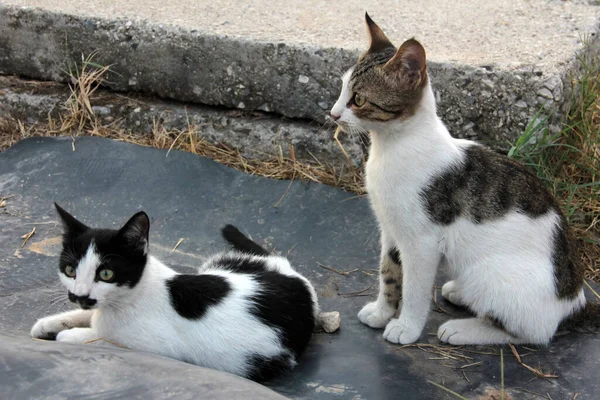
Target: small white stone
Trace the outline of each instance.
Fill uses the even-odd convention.
[[[141,107],[138,107],[133,110],[134,113],[138,113],[141,112]]]
[[[492,81],[488,79],[482,79],[481,81],[482,83],[490,88],[494,88],[494,84],[493,81]]]
[[[229,76],[233,75],[233,69],[231,65],[227,67],[227,73]]]
[[[553,99],[553,94],[550,90],[546,88],[542,88],[536,93],[540,96],[547,99]]]
[[[515,105],[516,107],[521,108],[527,108],[528,106],[526,102],[522,100],[518,101]]]
[[[544,86],[548,89],[552,91],[553,91],[558,87],[562,86],[562,82],[559,76],[553,76],[544,82]]]
[[[308,77],[304,75],[299,75],[298,80],[301,83],[305,84],[309,82],[309,77]]]
[[[340,313],[336,311],[330,312],[323,312],[318,315],[317,320],[317,324],[316,329],[317,331],[321,330],[330,333],[335,332],[340,327],[341,323],[341,318]]]
[[[193,89],[193,93],[198,96],[200,96],[202,94],[203,90],[202,88],[198,86],[194,86]]]
[[[237,106],[237,108],[243,109],[245,108],[245,104],[242,102],[240,102]]]
[[[258,111],[259,110],[267,112],[271,112],[272,110],[272,109],[268,103],[264,103],[257,107]]]

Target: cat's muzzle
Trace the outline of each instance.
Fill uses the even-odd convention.
[[[97,301],[94,299],[92,299],[88,296],[78,296],[70,292],[69,291],[68,296],[70,301],[79,305],[81,308],[86,310],[91,308],[96,305]]]

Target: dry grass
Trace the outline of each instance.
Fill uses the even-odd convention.
[[[190,124],[184,131],[167,130],[157,123],[149,136],[143,136],[132,134],[115,126],[102,126],[97,124],[97,120],[90,121],[81,129],[74,131],[70,129],[63,130],[62,126],[72,126],[73,121],[62,118],[59,122],[53,121],[54,125],[25,127],[18,121],[14,122],[0,119],[0,151],[6,149],[20,140],[30,137],[39,136],[98,136],[141,145],[171,150],[182,150],[206,157],[244,172],[276,179],[287,180],[297,179],[316,182],[338,187],[351,192],[364,193],[362,174],[359,169],[349,164],[342,167],[338,167],[322,163],[315,159],[314,163],[299,162],[295,159],[293,149],[290,149],[291,156],[286,158],[281,150],[278,155],[268,155],[262,159],[249,159],[243,156],[238,150],[221,143],[213,144],[200,137],[200,128]]]

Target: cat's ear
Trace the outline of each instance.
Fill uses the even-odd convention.
[[[66,234],[70,236],[80,234],[90,229],[86,225],[79,221],[65,210],[56,203],[54,203],[56,209],[62,222],[64,229]]]
[[[421,44],[415,39],[409,39],[403,43],[394,56],[383,67],[385,71],[392,73],[397,73],[402,75],[407,78],[410,85],[414,88],[419,87],[424,81],[426,77],[426,57],[425,50]]]
[[[393,45],[387,37],[379,27],[370,17],[367,12],[365,14],[365,18],[368,31],[370,38],[370,46],[367,53],[376,53],[390,47],[394,47]]]
[[[148,216],[145,212],[141,211],[132,216],[129,220],[119,231],[120,237],[124,239],[129,246],[142,251],[146,254],[148,249],[150,221]]]

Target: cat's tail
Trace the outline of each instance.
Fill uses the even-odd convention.
[[[223,237],[228,243],[232,245],[235,250],[246,253],[254,255],[258,255],[262,256],[269,255],[269,252],[259,245],[247,237],[242,233],[235,226],[227,224],[223,227],[221,231]]]
[[[584,308],[576,312],[562,322],[559,327],[559,330],[565,330],[579,332],[591,332],[593,333],[600,332],[600,303],[596,302],[588,302]]]

